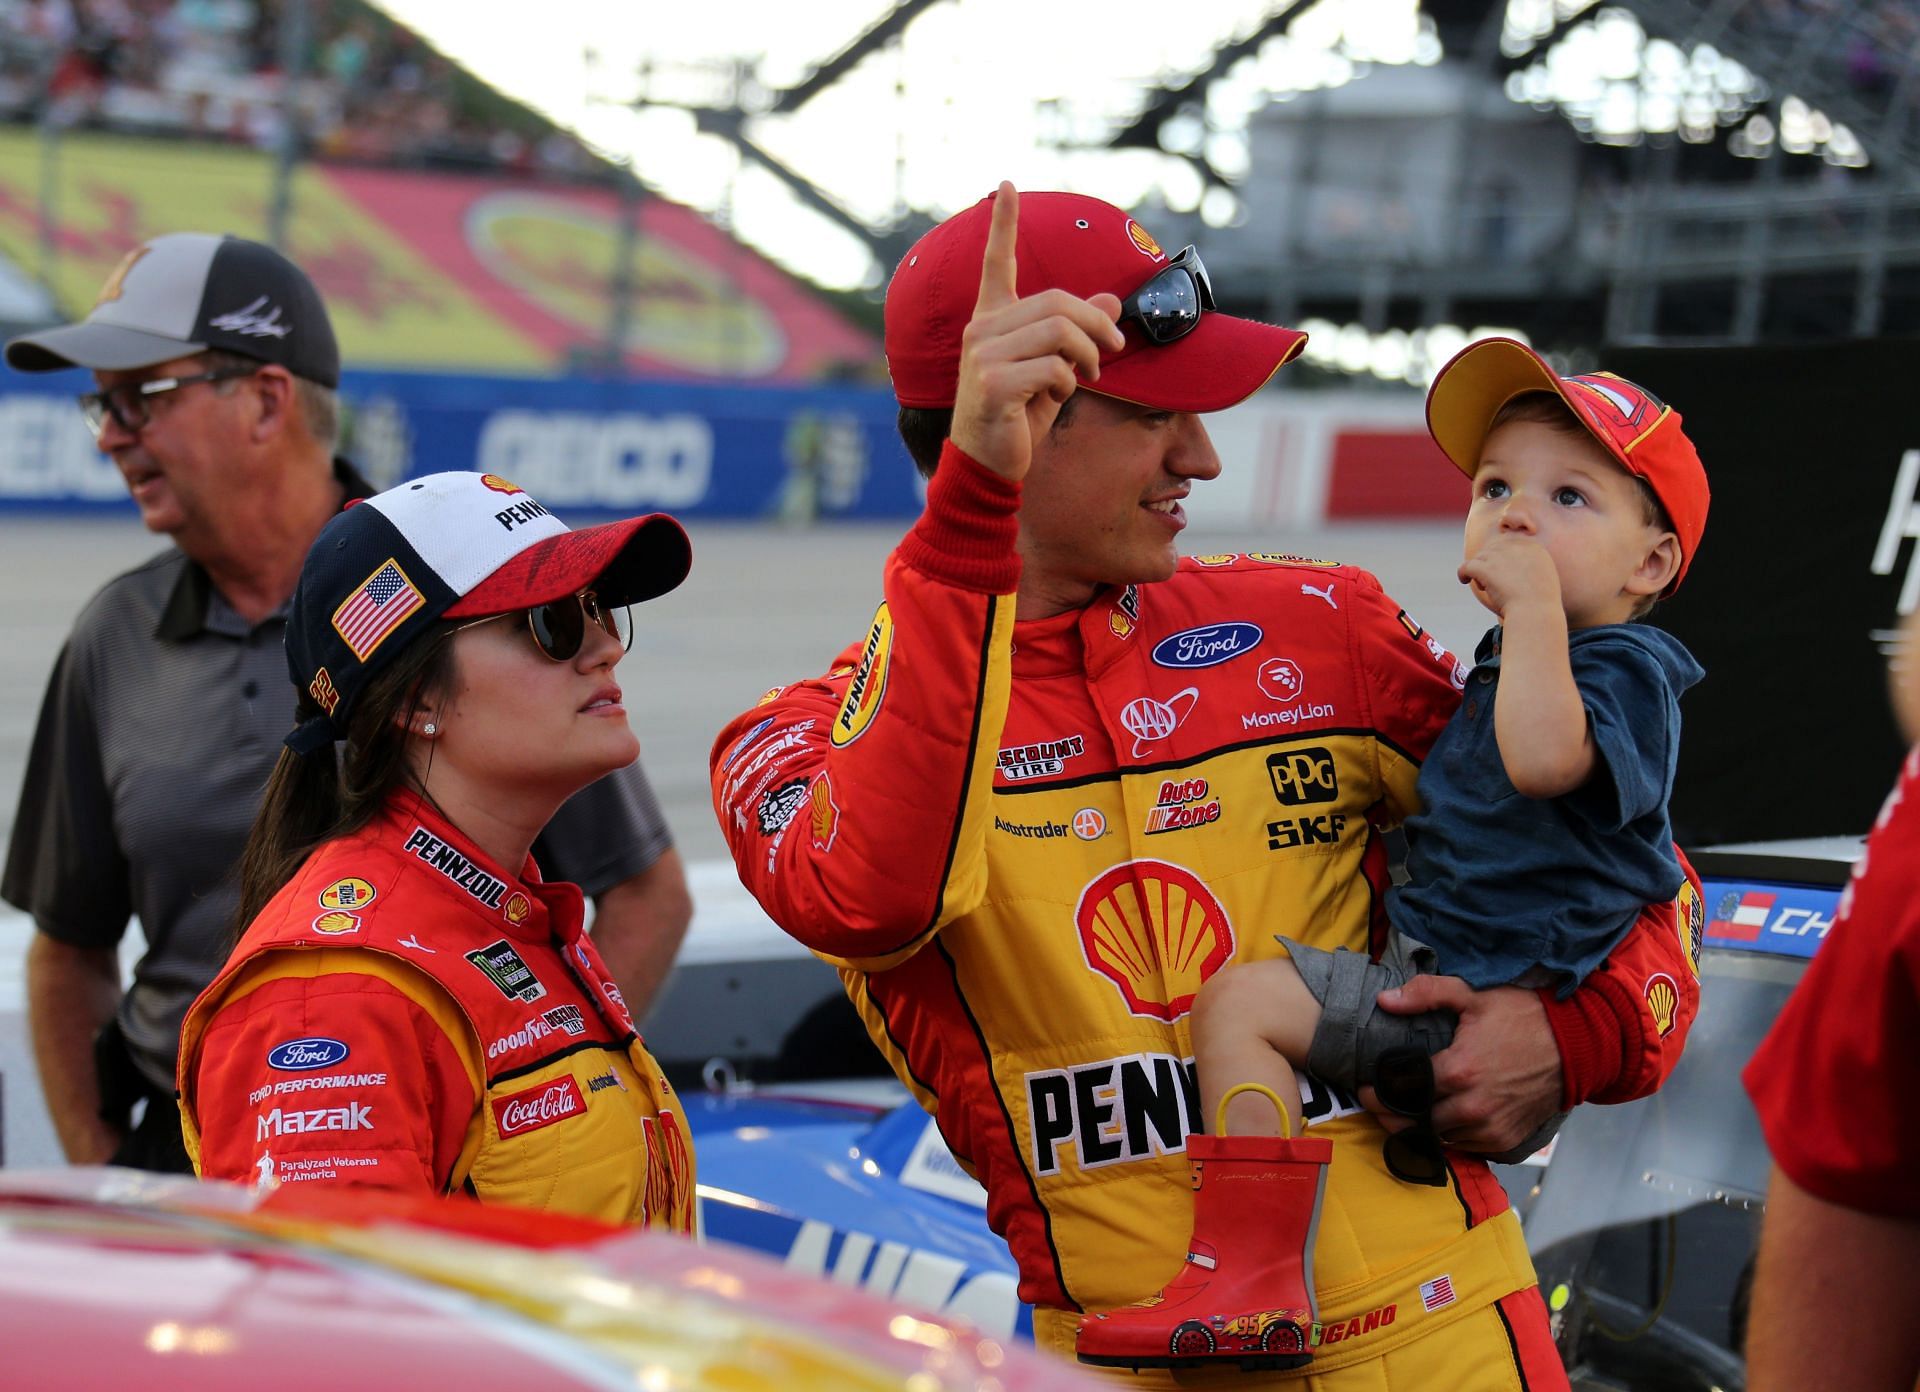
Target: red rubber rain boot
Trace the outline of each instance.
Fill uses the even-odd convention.
[[[1232,1363],[1247,1371],[1290,1369],[1309,1364],[1320,1334],[1313,1285],[1312,1258],[1331,1142],[1323,1139],[1193,1135],[1186,1140],[1195,1193],[1193,1234],[1182,1270],[1158,1294],[1136,1304],[1083,1317],[1077,1333],[1077,1354],[1082,1363],[1131,1368],[1182,1368]],[[1260,1091],[1285,1115],[1279,1099],[1265,1087],[1247,1083],[1230,1090],[1219,1105],[1216,1130],[1224,1117],[1227,1100],[1242,1091]]]

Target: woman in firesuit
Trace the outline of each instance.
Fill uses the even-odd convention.
[[[688,572],[691,551],[680,525],[662,514],[572,532],[523,491],[493,474],[443,473],[403,484],[336,515],[307,555],[288,617],[287,660],[300,694],[297,727],[287,740],[242,859],[242,933],[230,960],[184,1021],[178,1077],[185,1140],[201,1175],[269,1184],[365,1185],[418,1194],[456,1194],[609,1221],[691,1229],[694,1163],[675,1097],[637,1036],[618,990],[582,927],[583,895],[573,884],[544,882],[528,848],[568,796],[638,756],[614,671],[630,636],[626,606],[672,590]]]

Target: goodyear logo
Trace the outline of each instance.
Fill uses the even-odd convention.
[[[883,601],[877,610],[847,691],[830,729],[830,742],[835,747],[846,747],[865,733],[877,713],[884,697],[894,631],[889,606]]]
[[[322,908],[336,910],[348,910],[361,908],[370,903],[377,897],[377,891],[368,881],[355,877],[348,877],[336,881],[321,891],[318,897],[318,903]]]
[[[1166,861],[1143,859],[1116,865],[1085,885],[1073,915],[1087,966],[1113,983],[1130,1014],[1170,1022],[1187,1015],[1202,985],[1226,963],[1234,949],[1233,933],[1224,907],[1192,871]]]

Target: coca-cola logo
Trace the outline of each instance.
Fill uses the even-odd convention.
[[[570,1075],[491,1101],[498,1134],[503,1138],[524,1134],[584,1113],[587,1104],[576,1081]]]

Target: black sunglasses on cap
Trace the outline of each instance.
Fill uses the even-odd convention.
[[[1382,1152],[1389,1172],[1404,1182],[1439,1187],[1447,1182],[1447,1165],[1442,1144],[1433,1125],[1432,1112],[1437,1093],[1430,1056],[1422,1050],[1403,1046],[1384,1050],[1374,1062],[1373,1085],[1380,1103],[1395,1114],[1414,1120],[1413,1126],[1387,1134]]]
[[[544,656],[556,662],[567,662],[577,656],[584,642],[588,623],[596,625],[617,641],[623,650],[629,649],[633,630],[628,606],[603,606],[594,591],[586,590],[574,595],[522,610],[488,616],[456,627],[454,632],[523,614],[535,643]]]
[[[1189,244],[1148,280],[1123,300],[1120,319],[1136,321],[1149,342],[1161,347],[1176,341],[1196,328],[1204,312],[1216,309],[1210,278],[1195,247]]]

